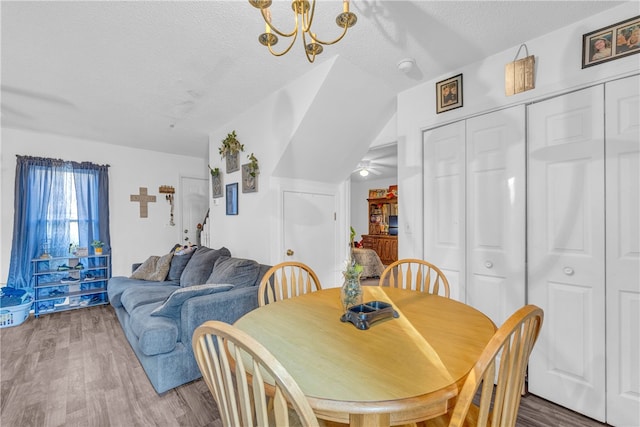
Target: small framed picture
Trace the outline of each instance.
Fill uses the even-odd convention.
[[[238,183],[226,184],[226,215],[238,215]]]
[[[450,78],[449,78],[436,83],[436,110],[437,114],[447,111],[458,108],[463,106],[463,90],[462,81],[463,75],[459,74]]]
[[[582,69],[640,52],[640,15],[636,17],[599,29],[583,35],[582,54]]]
[[[252,172],[249,163],[241,165],[242,173],[242,192],[247,193],[258,192],[258,175],[256,172]]]

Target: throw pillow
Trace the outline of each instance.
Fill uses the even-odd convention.
[[[194,253],[194,251],[184,253],[175,251],[173,257],[167,279],[168,280],[179,282],[182,274],[185,268],[192,257]]]
[[[180,285],[183,287],[205,284],[212,270],[217,259],[222,256],[231,256],[230,252],[227,248],[223,247],[218,250],[200,246],[193,254],[183,271],[180,278]],[[226,283],[220,281],[216,283]]]
[[[166,278],[170,267],[173,254],[170,253],[161,257],[157,256],[151,256],[141,265],[136,269],[130,277],[132,279],[138,279],[150,281],[164,281]]]
[[[218,258],[212,271],[205,283],[225,283],[234,285],[236,287],[252,286],[256,281],[258,277],[260,266],[256,261],[248,259],[234,258],[227,256],[223,256]]]
[[[161,316],[173,318],[179,317],[182,305],[189,298],[221,292],[227,291],[233,288],[233,285],[224,284],[205,284],[201,285],[196,285],[185,288],[181,288],[175,291],[165,300],[163,304],[158,307],[151,312],[151,316]]]

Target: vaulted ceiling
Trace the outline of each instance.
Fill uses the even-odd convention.
[[[365,72],[371,84],[383,86],[394,94],[523,42],[622,3],[601,1],[425,1],[351,0],[351,8],[359,20],[340,43],[326,48],[313,65],[307,62],[299,39],[288,54],[278,58],[271,56],[256,38],[265,29],[258,11],[246,1],[135,1],[127,2],[101,1],[1,2],[2,46],[2,125],[190,156],[206,156],[209,134],[268,95],[337,55],[352,64],[347,75],[339,75],[343,85],[355,84]],[[341,1],[318,1],[315,21],[317,37],[330,39],[339,33],[334,21],[342,6]],[[367,113],[366,108],[353,111],[344,100],[344,86],[328,83],[317,96],[336,99],[333,113],[355,118]],[[292,14],[289,2],[275,1],[272,7],[274,23],[286,27]],[[406,57],[415,58],[415,67],[407,74],[399,72],[396,64]]]

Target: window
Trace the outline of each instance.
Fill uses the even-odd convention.
[[[14,221],[14,227],[8,285],[17,288],[31,288],[31,260],[41,255],[43,251],[43,245],[46,241],[51,256],[67,256],[71,243],[86,247],[94,240],[105,241],[105,251],[109,251],[110,243],[108,193],[108,165],[101,166],[86,162],[80,163],[52,159],[18,156],[16,168],[16,185]]]

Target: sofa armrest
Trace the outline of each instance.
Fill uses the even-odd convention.
[[[249,286],[223,292],[191,298],[186,301],[182,304],[180,323],[181,340],[185,346],[191,347],[192,337],[196,328],[206,321],[211,320],[217,320],[232,324],[245,314],[258,307],[257,286]]]

